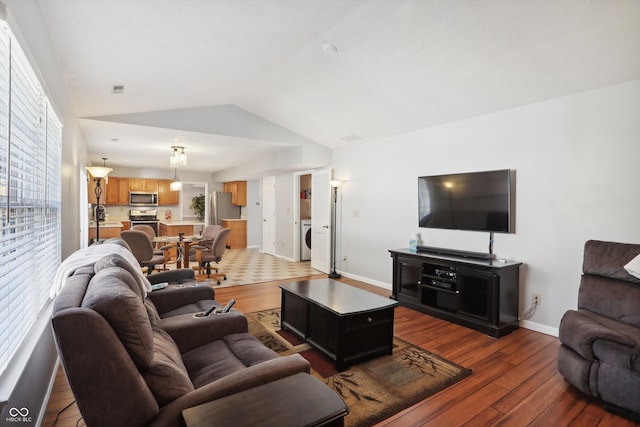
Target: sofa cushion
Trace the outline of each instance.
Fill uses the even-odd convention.
[[[246,333],[227,335],[223,340],[214,341],[190,351],[182,355],[183,360],[193,384],[197,388],[258,363],[268,360],[278,358],[278,354],[267,348],[253,335]]]
[[[640,279],[629,274],[623,267],[640,253],[640,245],[609,242],[593,240],[590,240],[585,243],[583,263],[583,273],[593,275],[628,281],[636,283],[640,283]]]
[[[137,270],[138,266],[131,265],[125,258],[118,254],[110,254],[98,260],[94,265],[94,269],[96,273],[105,268],[114,267],[120,267],[130,273],[133,280],[126,282],[137,295],[143,300],[146,296],[147,292],[146,288],[151,286],[147,279],[140,275]]]
[[[159,405],[161,406],[195,389],[190,379],[177,347],[175,343],[168,333],[159,328],[153,328],[154,356],[150,366],[143,374],[144,378],[157,400]]]
[[[101,315],[109,323],[139,369],[147,369],[153,357],[153,335],[149,318],[144,305],[138,295],[133,292],[125,282],[132,279],[130,274],[125,270],[119,267],[109,267],[99,271],[90,281],[81,307],[93,309]]]
[[[587,310],[618,321],[640,328],[640,310],[638,310],[638,301],[640,301],[640,286],[636,283],[597,276],[589,275],[585,275],[581,277],[578,299],[578,308]]]

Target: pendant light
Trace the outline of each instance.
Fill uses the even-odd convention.
[[[178,167],[174,168],[175,172],[173,181],[170,184],[170,190],[173,191],[181,191],[182,189],[182,184],[178,177],[177,172],[177,168]]]

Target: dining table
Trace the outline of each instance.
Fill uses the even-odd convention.
[[[189,267],[189,253],[192,243],[196,243],[203,240],[201,236],[194,235],[192,236],[158,236],[153,239],[153,243],[168,244],[175,244],[177,247],[177,257],[176,262],[177,268],[183,268],[183,261],[185,269]]]

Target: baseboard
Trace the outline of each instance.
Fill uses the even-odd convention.
[[[548,335],[552,336],[557,337],[559,336],[559,332],[558,328],[555,328],[527,320],[520,320],[520,327],[542,333]]]
[[[365,283],[377,286],[388,290],[392,290],[392,285],[387,283],[382,282],[373,280],[372,279],[361,276],[343,272],[341,271],[337,271],[344,277],[345,277]]]

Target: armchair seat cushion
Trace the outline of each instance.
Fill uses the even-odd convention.
[[[256,338],[252,335],[247,333],[240,333],[226,336],[222,339],[201,346],[182,355],[182,359],[191,378],[193,385],[197,388],[259,363],[280,357],[275,352],[267,348]]]

